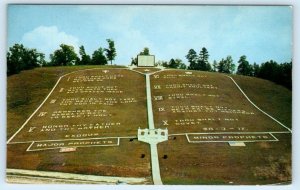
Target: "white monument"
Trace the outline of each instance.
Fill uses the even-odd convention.
[[[137,57],[138,63],[138,67],[154,67],[155,65],[154,66],[155,60],[155,56],[153,55],[138,55]]]
[[[138,132],[138,141],[147,142],[145,143],[153,144],[151,143],[156,144],[168,140],[168,129],[140,129],[139,127]]]

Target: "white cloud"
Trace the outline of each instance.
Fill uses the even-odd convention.
[[[131,61],[131,57],[134,57],[141,51],[146,47],[150,48],[150,53],[153,53],[154,49],[154,45],[144,36],[142,34],[139,30],[135,30],[130,28],[125,29],[129,32],[123,34],[114,41],[116,41],[116,45],[117,51],[121,52],[118,59],[123,60],[127,60],[123,63],[121,62],[120,64],[129,64]]]
[[[105,34],[114,40],[117,51],[116,63],[118,64],[127,65],[131,63],[131,58],[134,57],[147,46],[150,50],[150,54],[151,53],[155,52],[155,48],[153,43],[141,30],[143,29],[136,28],[133,22],[134,18],[139,10],[135,10],[135,8],[128,8],[133,11],[131,12],[127,10],[122,10],[118,12],[118,16],[110,17],[107,21],[102,23],[98,25],[99,32],[105,32]]]
[[[57,26],[40,26],[24,34],[22,38],[21,43],[25,45],[26,47],[35,48],[43,53],[45,53],[46,58],[57,49],[59,49],[59,45],[63,43],[68,45],[72,45],[75,49],[76,53],[80,52],[79,51],[79,40],[78,38],[74,36],[58,30]]]

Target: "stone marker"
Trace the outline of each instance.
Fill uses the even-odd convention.
[[[139,55],[137,56],[138,62],[138,67],[154,67],[155,60],[155,56],[153,55]]]
[[[244,142],[236,142],[232,141],[234,142],[229,142],[227,143],[231,146],[242,146],[242,147],[246,146]]]
[[[72,152],[76,151],[76,147],[64,147],[59,149],[61,150],[58,152]]]

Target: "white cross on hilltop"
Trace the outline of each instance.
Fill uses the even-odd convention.
[[[103,70],[104,73],[110,72],[107,70]]]

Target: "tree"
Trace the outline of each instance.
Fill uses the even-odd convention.
[[[131,58],[131,65],[137,65],[137,59],[135,58]]]
[[[60,49],[56,50],[55,51],[52,55],[51,53],[50,56],[51,64],[55,66],[62,66],[71,65],[75,65],[75,64],[78,60],[79,59],[77,55],[74,50],[74,47],[69,45],[63,44],[61,44],[60,47]]]
[[[168,67],[171,68],[177,68],[177,66],[178,66],[173,58],[171,59],[170,60],[168,64]]]
[[[44,59],[44,54],[39,52],[35,49],[32,49],[26,48],[21,44],[16,44],[12,47],[10,47],[8,52],[7,53],[7,75],[17,74],[18,73],[23,70],[30,69],[32,69],[36,67],[41,63],[43,64],[45,62]]]
[[[20,72],[22,69],[24,63],[22,58],[25,52],[25,49],[23,45],[21,44],[15,44],[14,46],[9,48],[9,52],[7,52],[7,75],[15,74]]]
[[[101,47],[97,50],[95,50],[92,56],[92,61],[91,61],[93,65],[105,65],[107,64],[107,60],[105,56],[104,55],[104,51]]]
[[[197,66],[196,67],[197,59],[197,54],[195,50],[194,49],[190,49],[187,55],[186,56],[187,59],[190,64],[188,68],[188,69],[195,70],[196,70]]]
[[[142,52],[139,53],[139,55],[150,55],[150,52],[148,47],[145,47]]]
[[[172,58],[169,62],[163,61],[159,61],[158,60],[157,65],[161,65],[167,68],[182,69],[186,69],[186,66],[181,59],[174,59]]]
[[[226,68],[225,64],[226,66],[226,61],[222,58],[220,62],[219,62],[217,67],[218,71],[218,72],[223,73],[225,73],[225,66]]]
[[[185,69],[188,67],[184,64],[186,63],[182,63],[184,62],[180,59],[175,59],[175,61],[178,66],[176,68],[181,69]]]
[[[169,67],[169,63],[167,61],[163,61],[162,64],[163,67],[168,68]]]
[[[211,70],[211,67],[208,61],[209,55],[207,49],[204,47],[203,47],[199,54],[199,57],[197,63],[198,63],[197,68],[196,70],[209,71]]]
[[[168,63],[169,62],[160,60],[158,61],[157,61],[155,65],[158,66],[168,67]]]
[[[107,59],[110,61],[111,61],[111,65],[113,60],[114,60],[117,54],[116,51],[114,43],[114,41],[110,39],[105,40],[108,42],[109,47],[106,49],[105,50]]]
[[[182,63],[181,63],[178,68],[181,69],[186,70],[184,69],[188,69],[187,68],[186,64]]]
[[[244,55],[242,56],[241,56],[238,62],[239,63],[237,71],[237,74],[241,75],[252,76],[253,71],[253,67],[251,66],[247,60],[246,56]]]
[[[23,66],[22,71],[23,69],[25,70],[32,69],[40,65],[38,65],[38,60],[39,54],[36,49],[31,49],[25,48],[25,51],[22,57],[23,62]]]
[[[79,55],[80,53],[81,58],[78,64],[81,65],[87,65],[91,64],[91,60],[90,56],[86,54],[84,46],[82,46],[84,45],[80,46],[79,51]]]
[[[203,47],[199,54],[199,60],[204,62],[207,63],[208,63],[209,54],[208,53],[207,49],[204,47]]]
[[[47,64],[47,62],[45,60],[45,54],[41,53],[38,53],[38,57],[37,64],[40,66],[46,66]]]
[[[279,66],[277,62],[272,60],[266,62],[261,64],[259,74],[258,72],[258,77],[269,80],[276,82],[277,81]]]
[[[227,56],[226,59],[223,59],[219,62],[218,67],[218,72],[225,73],[233,73],[235,69],[235,65],[233,64],[233,60],[231,56]]]
[[[271,60],[261,64],[260,67],[259,72],[257,76],[260,78],[266,79],[272,81],[276,83],[284,86],[290,89],[292,89],[292,62],[279,64],[275,61]]]
[[[206,67],[206,71],[212,71],[212,68],[209,62],[208,64],[207,62]]]
[[[213,72],[217,72],[218,70],[218,63],[215,59],[213,62],[213,66],[212,70]]]
[[[291,62],[285,63],[280,64],[279,69],[279,76],[277,78],[277,83],[282,85],[286,87],[291,90],[292,88],[292,60]]]
[[[229,69],[229,73],[234,73],[235,69],[235,63],[234,65],[233,60],[231,56],[227,56],[226,60],[227,64],[227,66],[226,64],[228,71]]]
[[[208,61],[209,55],[207,49],[204,47],[203,47],[200,52],[198,57],[195,51],[196,50],[190,49],[186,57],[188,60],[190,64],[188,68],[189,69],[194,70],[211,71],[211,66]]]
[[[260,66],[254,62],[253,67],[253,71],[252,76],[258,77],[260,69]]]
[[[143,51],[142,51],[137,55],[150,55],[150,52],[148,47],[144,47]],[[136,56],[135,58],[132,58],[131,65],[137,65],[138,61]]]

